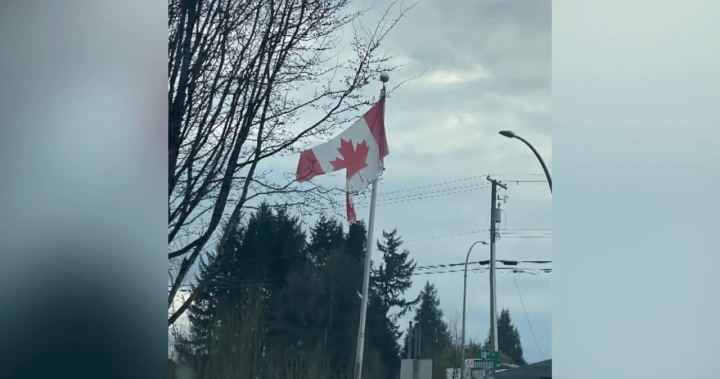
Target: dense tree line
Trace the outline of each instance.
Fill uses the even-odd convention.
[[[262,204],[246,223],[237,227],[217,250],[201,262],[198,280],[208,283],[188,311],[191,328],[189,334],[178,340],[176,349],[182,361],[189,362],[197,372],[205,370],[217,357],[237,348],[217,343],[229,333],[225,327],[248,320],[247,308],[260,307],[262,318],[252,339],[257,340],[259,355],[258,372],[268,374],[264,368],[287,366],[288,357],[300,357],[319,366],[326,377],[348,377],[352,375],[356,345],[366,241],[366,230],[363,223],[352,224],[346,233],[338,220],[323,216],[305,233],[298,218],[290,216],[284,209]],[[418,299],[406,300],[405,293],[412,284],[411,278],[415,267],[408,250],[401,250],[402,242],[396,231],[383,232],[383,241],[377,241],[377,249],[383,253],[383,260],[372,268],[366,331],[365,373],[372,377],[395,378],[399,372],[400,355],[398,318],[418,303]]]
[[[323,215],[306,233],[299,218],[291,216],[283,207],[272,207],[264,203],[247,220],[229,233],[231,237],[218,245],[216,251],[201,260],[197,281],[207,283],[188,310],[190,332],[178,337],[175,348],[181,362],[202,377],[213,378],[228,374],[235,378],[351,378],[355,359],[367,230],[362,222],[351,225],[346,232],[340,221]],[[435,286],[428,281],[416,298],[407,295],[416,266],[396,230],[389,232],[383,231],[381,241],[376,241],[382,259],[372,265],[366,329],[364,377],[395,379],[399,376],[401,359],[407,357],[407,333],[400,330],[399,318],[414,311],[413,324],[422,330],[420,358],[434,360],[433,377],[444,377],[446,368],[460,367],[460,343],[457,325],[446,322]],[[508,310],[503,310],[498,326],[503,362],[524,363],[517,329],[511,324]],[[471,341],[466,347],[466,358],[475,357],[480,346]]]

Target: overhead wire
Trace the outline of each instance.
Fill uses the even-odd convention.
[[[378,193],[377,196],[383,196],[396,193],[417,190],[422,189],[439,186],[454,183],[476,179],[480,179],[485,177],[485,175],[476,176],[470,177],[454,180],[426,185],[415,187],[408,188],[394,191]]]
[[[406,196],[384,200],[377,200],[376,206],[383,206],[390,205],[412,201],[422,200],[441,196],[445,196],[468,192],[488,188],[489,185],[481,184],[474,186],[469,186],[470,188],[460,190],[456,188],[445,190]],[[361,203],[356,205],[357,208],[369,207],[369,204]],[[437,193],[433,195],[428,195],[432,193]]]
[[[479,184],[457,187],[434,191],[411,194],[385,199],[380,199],[376,200],[376,205],[381,207],[385,206],[437,197],[452,195],[485,189],[490,185],[482,183]],[[366,197],[356,197],[355,206],[357,208],[364,208],[369,207],[369,204],[365,202],[370,199]],[[342,207],[323,206],[314,208],[314,210],[325,212],[331,211],[334,212],[340,211]],[[304,204],[293,204],[283,205],[281,204],[276,207],[288,206],[287,207],[294,207],[307,206]]]
[[[489,176],[530,176],[545,175],[543,174],[487,174],[483,175],[480,175],[447,181],[414,187],[398,190],[387,192],[381,192],[377,194],[377,196],[382,196],[402,192],[417,190],[459,182],[476,179],[483,179]],[[519,180],[519,182],[527,182],[527,180]],[[517,182],[518,180],[512,181]]]
[[[540,174],[491,174],[487,175],[480,175],[447,181],[443,182],[408,188],[387,192],[378,193],[377,196],[380,197],[392,194],[417,190],[440,186],[465,181],[484,178],[488,176],[527,176],[542,175]],[[398,200],[425,195],[441,192],[452,192],[450,194],[464,192],[459,190],[466,187],[474,187],[470,189],[479,189],[489,187],[489,183],[482,183],[473,185],[453,188],[436,191],[426,192],[388,199],[379,199],[380,203],[391,200]],[[536,183],[547,182],[546,180],[509,180],[510,183]],[[288,205],[282,204],[277,204],[272,207],[295,206],[299,206],[304,204],[292,204]],[[358,199],[364,199],[367,195],[362,196],[358,196]]]
[[[276,256],[265,257],[246,259],[242,259],[233,262],[238,263],[259,262],[268,261],[280,259],[297,258],[301,258],[305,256],[305,254],[302,253],[298,254],[292,254]],[[460,236],[485,232],[490,232],[487,230],[480,230],[478,231],[474,231],[463,233],[454,234],[438,236],[424,239],[419,239],[406,241],[402,241],[402,243],[407,243],[431,240],[436,239]],[[540,231],[551,230],[549,229],[509,229],[514,235],[515,231]],[[420,269],[423,267],[419,267],[416,269]],[[525,262],[532,262],[530,261],[522,261]],[[464,264],[463,262],[458,264]],[[539,236],[542,237],[547,237],[545,236]],[[506,232],[509,234],[510,232]]]
[[[549,260],[498,260],[496,259],[496,263],[497,262],[508,265],[515,265],[518,263],[523,263],[544,264],[553,263]],[[418,270],[441,268],[459,266],[463,266],[466,264],[463,262],[459,263],[443,264],[433,265],[419,266],[414,269]],[[468,262],[467,265],[473,264],[477,264],[484,265],[489,264],[490,260],[482,260],[480,261],[476,261]]]
[[[488,176],[545,176],[545,174],[541,174],[537,173],[538,174],[488,174]]]
[[[547,273],[551,272],[551,269],[547,269],[535,270],[519,268],[507,267],[496,267],[496,270],[509,270],[505,273],[514,274],[526,274],[536,275],[540,273],[540,271]],[[455,270],[435,271],[427,272],[413,273],[413,275],[421,275],[440,274],[458,272],[464,272],[464,269]],[[468,269],[468,273],[469,272],[477,271],[484,272],[490,269],[488,268],[474,268],[472,269]],[[538,271],[537,273],[533,273],[534,271]]]
[[[479,230],[461,233],[450,234],[431,237],[426,238],[414,239],[404,241],[404,243],[411,243],[431,240],[445,238],[461,236],[480,233],[489,232],[489,230],[485,229],[483,230]],[[539,229],[505,229],[505,230],[514,232],[517,231],[523,231],[530,232],[528,231],[548,232],[553,230],[551,229],[543,229],[537,228]],[[504,234],[505,232],[500,233]]]
[[[515,283],[521,303],[524,312],[532,334],[537,348],[543,359],[545,361],[545,357],[541,349],[537,340],[529,318],[527,314],[526,309],[524,305],[518,283],[517,282],[516,277],[512,276]]]
[[[477,184],[445,189],[436,191],[424,192],[386,199],[378,199],[375,206],[385,206],[443,196],[451,195],[488,188],[490,183],[481,183]],[[397,193],[413,191],[465,181],[484,178],[489,175],[479,175],[458,179],[425,185],[387,192],[378,193],[378,197],[384,196]],[[362,195],[357,195],[356,208],[364,208],[370,205],[363,202],[369,200],[369,194],[365,194],[365,190]],[[515,184],[526,183],[539,183],[548,182],[545,180],[509,180],[506,182]],[[320,207],[314,209],[318,211],[331,211],[335,212],[339,211],[341,207]],[[533,176],[542,174],[490,174],[490,176]],[[277,207],[287,206],[288,207],[295,207],[304,206],[304,204],[287,204],[289,205],[278,204]]]
[[[382,206],[420,200],[430,198],[449,195],[487,188],[490,185],[482,183],[428,192],[413,194],[386,199],[381,199],[376,205]],[[442,182],[381,193],[377,196],[383,196],[398,193],[424,189],[465,181],[476,179],[480,179],[489,176],[538,176],[543,174],[492,174],[488,175],[480,175]],[[505,228],[500,234],[505,238],[551,238],[551,235],[524,235],[515,231],[548,231],[551,229],[507,229],[507,223]],[[489,232],[486,230],[475,231],[438,236],[427,238],[410,240],[404,242],[409,243],[474,234],[478,233]],[[301,257],[301,255],[295,254],[283,256],[259,258],[239,261],[239,263],[245,262],[269,260]],[[511,183],[536,183],[547,182],[543,180],[507,180]],[[318,210],[337,210],[334,208],[318,208]],[[292,204],[287,207],[298,206],[301,204]],[[255,215],[254,219],[262,219],[265,217],[256,217]],[[368,206],[365,204],[359,204],[360,207]]]
[[[322,281],[325,279],[310,279],[308,280],[292,281],[288,282],[281,280],[270,282],[257,282],[253,280],[228,281],[216,280],[206,285],[206,287],[221,290],[240,288],[247,288],[267,286],[282,286],[305,283]],[[507,267],[496,267],[496,270],[504,270],[511,274],[524,274],[526,273],[533,274],[529,271],[539,271],[547,273],[552,272],[552,269],[542,269],[536,270],[523,268]],[[464,272],[464,269],[456,270],[431,271],[425,272],[413,273],[412,276],[423,275],[430,275],[450,273],[460,272]],[[482,273],[488,271],[489,267],[476,267],[472,268],[468,268],[468,272]],[[192,287],[195,285],[182,285],[179,291],[184,292],[190,291],[187,287]],[[334,279],[340,282],[346,282],[355,279]],[[535,261],[538,262],[547,262],[545,261]],[[534,261],[525,261],[529,263]]]
[[[387,192],[378,193],[377,196],[380,197],[392,194],[417,190],[429,188],[454,183],[470,180],[484,178],[490,175],[479,175],[477,176],[469,177],[453,180],[443,182],[408,188]],[[512,183],[535,183],[548,182],[542,180],[511,180]],[[360,199],[365,201],[369,197],[365,190],[361,195],[357,197]],[[505,175],[519,176],[542,175],[540,174],[507,174]],[[479,184],[477,189],[489,187],[489,184],[483,183],[484,184]],[[390,199],[377,199],[381,202]],[[417,196],[419,195],[410,195],[407,197]],[[499,176],[491,174],[490,176]],[[450,191],[451,189],[441,191]]]
[[[449,192],[456,191],[466,190],[479,189],[488,187],[488,185],[483,183],[479,184],[475,184],[457,187],[435,191],[425,192],[418,194],[405,195],[396,197],[392,197],[388,199],[380,199],[377,201],[384,202],[398,200],[414,197],[420,196],[424,196],[432,194]]]

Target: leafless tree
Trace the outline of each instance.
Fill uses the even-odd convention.
[[[227,228],[217,228],[222,224],[233,225],[239,222],[252,199],[271,194],[283,195],[288,202],[307,203],[307,196],[329,194],[333,189],[304,186],[302,190],[290,176],[281,181],[270,179],[259,165],[264,159],[298,152],[307,137],[327,135],[354,117],[375,99],[361,96],[360,90],[382,71],[393,71],[399,67],[388,67],[391,56],[380,51],[380,44],[388,33],[415,3],[407,7],[402,3],[394,3],[382,13],[372,28],[364,28],[358,19],[370,10],[348,11],[348,0],[169,0],[169,76],[169,187],[168,244],[172,271],[168,307],[172,304],[189,271],[212,239],[221,242],[228,238]],[[350,29],[353,56],[341,57],[337,50],[344,31]],[[170,325],[184,312],[204,285],[199,282],[194,291],[169,318]],[[390,12],[397,7],[397,16],[391,17]]]
[[[449,318],[448,323],[448,329],[450,336],[450,343],[453,348],[460,348],[462,344],[462,323],[461,314],[457,311],[453,316]]]

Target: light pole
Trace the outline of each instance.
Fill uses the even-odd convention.
[[[518,139],[527,145],[533,152],[537,158],[540,162],[544,171],[549,184],[551,193],[552,193],[552,181],[551,176],[543,160],[540,155],[537,151],[528,141],[511,131],[507,130],[505,131],[500,131],[499,134],[509,138],[514,138]]]
[[[466,259],[464,271],[464,281],[463,304],[462,332],[461,357],[462,355],[461,368],[461,379],[464,379],[465,363],[465,328],[466,306],[466,298],[467,276],[467,267],[470,253],[475,245],[479,243],[486,245],[488,245],[488,243],[484,241],[477,241],[472,244],[467,254]]]

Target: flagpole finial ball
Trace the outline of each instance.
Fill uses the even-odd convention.
[[[382,81],[384,83],[388,81],[389,79],[389,74],[386,72],[382,72],[380,75],[380,81]]]

